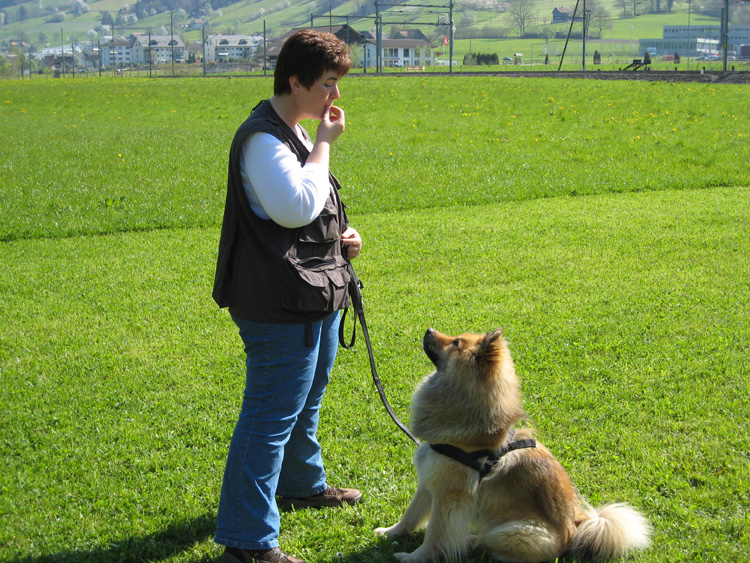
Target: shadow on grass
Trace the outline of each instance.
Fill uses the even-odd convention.
[[[393,554],[400,551],[411,552],[417,549],[422,543],[424,539],[424,531],[402,537],[395,541],[391,538],[380,537],[373,546],[349,553],[344,553],[325,559],[317,559],[317,563],[391,563],[397,561]],[[460,560],[465,563],[496,563],[497,561],[488,554],[480,551],[476,551]],[[549,563],[575,563],[575,561],[568,558],[561,558]]]
[[[37,556],[24,556],[9,560],[10,563],[124,563],[159,562],[190,550],[196,545],[213,536],[216,526],[216,515],[203,515],[190,520],[173,524],[161,531],[141,537],[126,538],[109,546],[79,551],[62,551],[54,554]],[[194,560],[195,562],[212,563],[220,560],[216,556],[205,556]]]
[[[7,560],[11,563],[156,563],[189,551],[196,545],[213,536],[216,526],[216,515],[204,515],[191,520],[174,524],[159,532],[141,537],[127,538],[106,548],[97,548],[79,551],[62,551],[54,554],[38,556],[25,556]],[[395,541],[390,538],[380,537],[369,547],[347,553],[339,553],[332,557],[315,559],[319,563],[383,563],[396,561],[393,554],[400,551],[411,552],[417,549],[424,540],[424,532],[419,532],[413,535],[402,537]],[[488,554],[474,553],[461,560],[467,563],[489,563],[495,561]],[[193,563],[222,563],[221,554],[204,555],[189,560]],[[557,563],[572,563],[566,559],[559,559]]]

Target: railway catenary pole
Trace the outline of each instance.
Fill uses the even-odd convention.
[[[378,0],[375,0],[375,7],[376,11],[375,16],[362,16],[358,19],[374,19],[376,32],[375,37],[376,56],[375,67],[376,73],[383,73],[382,47],[382,31],[384,23],[382,14],[380,12],[380,7],[401,7],[402,4],[383,3]],[[452,65],[454,54],[454,30],[453,11],[455,4],[454,0],[449,0],[449,6],[428,4],[427,5],[417,4],[409,4],[410,8],[435,8],[444,10],[448,7],[449,21],[449,72],[453,72]],[[310,14],[310,27],[315,28],[315,18],[325,17],[329,19],[329,29],[333,18],[345,19],[347,23],[347,35],[349,26],[349,16],[340,16],[334,15],[330,11],[323,14],[316,15],[313,13]],[[435,24],[425,22],[417,24],[407,21],[388,21],[387,24],[392,24],[436,26],[444,25],[439,23]],[[366,47],[364,57],[366,58]]]

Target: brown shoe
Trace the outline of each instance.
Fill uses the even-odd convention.
[[[339,508],[345,504],[354,505],[360,502],[362,494],[359,490],[348,488],[336,488],[328,486],[325,491],[316,495],[299,498],[280,497],[277,504],[282,508],[287,510],[292,509],[315,508],[315,509],[328,507]]]
[[[305,561],[291,556],[285,553],[278,547],[264,550],[246,550],[238,548],[226,547],[223,558],[226,563],[306,563]]]

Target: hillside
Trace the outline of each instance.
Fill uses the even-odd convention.
[[[314,0],[306,1],[276,0],[212,0],[138,0],[134,3],[123,0],[36,0],[28,2],[21,0],[0,0],[0,45],[6,46],[10,40],[21,38],[36,50],[46,46],[101,39],[106,32],[101,23],[112,22],[116,36],[134,33],[170,33],[172,29],[188,41],[219,33],[257,34],[266,30],[269,39],[298,26],[350,23],[355,29],[374,31],[375,0]],[[486,40],[493,39],[486,47],[496,49],[495,40],[519,41],[519,7],[525,3],[526,11],[522,18],[526,37],[538,41],[566,34],[570,24],[551,24],[552,12],[557,6],[575,7],[575,0],[514,0],[510,2],[495,0],[465,0],[454,5],[453,14],[456,31],[456,53],[468,52]],[[688,20],[687,4],[674,4],[670,12],[632,16],[633,7],[641,11],[647,2],[634,3],[627,0],[588,0],[588,7],[593,9],[589,36],[630,42],[645,37],[661,37],[662,26],[666,24],[686,24]],[[398,26],[417,26],[438,44],[447,32],[446,27],[437,25],[439,18],[448,19],[447,0],[433,2],[437,7],[425,8],[424,0],[410,0],[382,11],[385,33]],[[692,12],[692,23],[718,23],[716,9],[709,6],[703,13]]]
[[[123,0],[0,0],[0,47],[6,47],[11,40],[22,38],[35,51],[47,46],[68,45],[89,40],[99,41],[111,32],[102,23],[113,22],[115,35],[121,36],[133,33],[179,34],[186,43],[221,33],[244,34],[261,34],[265,28],[269,40],[294,27],[348,23],[357,30],[374,32],[375,0],[242,0],[235,2],[224,0],[139,0],[134,3]],[[453,14],[455,29],[454,60],[461,61],[465,53],[499,53],[501,57],[521,51],[529,62],[543,61],[547,52],[555,58],[563,51],[569,23],[552,24],[552,12],[558,6],[574,9],[576,0],[464,0],[454,5]],[[639,38],[661,38],[663,25],[718,24],[718,0],[709,0],[698,12],[694,4],[674,3],[670,0],[586,0],[592,15],[588,38],[603,43],[594,47],[602,50],[614,65],[637,52]],[[436,0],[433,7],[426,7],[424,0],[410,0],[396,6],[396,0],[390,0],[387,10],[381,9],[384,35],[397,27],[418,27],[440,48],[447,28],[440,20],[448,21],[448,0]],[[750,20],[750,1],[733,5],[733,21]],[[568,56],[575,57],[580,51],[581,23],[574,25],[574,42],[568,49]],[[659,6],[665,10],[669,4],[669,12],[645,13]],[[446,49],[441,49],[438,58],[447,59]],[[520,25],[524,27],[525,37],[520,39]],[[633,8],[639,11],[633,18]]]

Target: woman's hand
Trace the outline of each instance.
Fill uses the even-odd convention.
[[[353,259],[357,257],[361,251],[362,247],[362,240],[360,235],[355,229],[348,227],[342,235],[342,242],[347,247],[348,253],[348,259]]]
[[[316,136],[316,140],[322,140],[331,144],[344,132],[345,126],[345,118],[344,109],[332,105],[325,108],[318,127]]]

